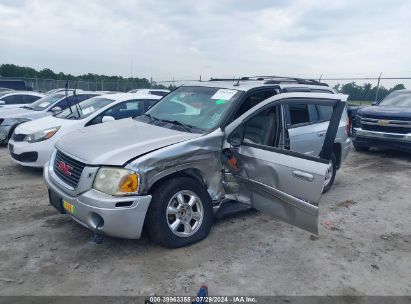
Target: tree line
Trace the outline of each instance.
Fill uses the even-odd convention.
[[[147,88],[151,87],[156,88],[164,88],[173,89],[173,86],[166,87],[160,84],[153,83],[146,78],[141,78],[133,77],[125,78],[121,76],[109,76],[90,73],[77,76],[66,74],[62,72],[56,73],[53,70],[46,68],[39,70],[29,67],[25,67],[12,64],[0,64],[0,77],[9,77],[32,78],[43,79],[66,80],[75,81],[79,80],[84,81],[91,81],[99,83],[103,81],[112,83],[119,82],[128,82],[133,84],[133,88]],[[377,86],[374,86],[370,83],[366,83],[362,85],[358,85],[354,81],[346,84],[337,84],[334,87],[338,92],[349,95],[351,100],[361,100],[374,101],[377,95]],[[378,100],[382,99],[392,91],[405,88],[404,84],[398,84],[389,89],[379,85],[378,92]]]
[[[50,69],[46,68],[39,70],[29,67],[20,66],[12,64],[0,64],[0,77],[30,78],[42,79],[63,80],[69,80],[70,82],[81,81],[98,82],[96,83],[107,82],[109,83],[122,82],[120,83],[127,82],[133,83],[135,88],[151,88],[149,87],[166,89],[166,87],[160,84],[151,81],[146,78],[131,77],[113,76],[102,75],[90,73],[76,76],[71,74],[67,74],[62,72],[57,73]]]
[[[354,82],[343,84],[338,84],[334,86],[334,89],[341,93],[349,95],[349,100],[353,100],[374,101],[377,95],[377,100],[379,101],[386,97],[390,93],[395,90],[405,89],[404,84],[398,84],[393,87],[388,89],[380,85],[378,89],[377,86],[374,86],[370,83],[366,83],[362,85],[359,85]],[[377,88],[378,90],[378,97],[377,94]]]

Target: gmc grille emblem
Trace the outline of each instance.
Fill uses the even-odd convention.
[[[70,176],[72,174],[71,171],[73,168],[73,167],[67,164],[62,161],[60,161],[57,166],[60,171],[66,175]]]

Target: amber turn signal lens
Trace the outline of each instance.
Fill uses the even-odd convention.
[[[122,178],[119,184],[119,190],[117,191],[124,193],[129,193],[136,192],[138,188],[138,175],[136,174],[128,174]]]

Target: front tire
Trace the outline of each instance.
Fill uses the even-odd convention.
[[[213,210],[210,196],[204,187],[194,179],[185,177],[181,177],[168,180],[157,186],[152,193],[152,200],[147,213],[146,227],[150,238],[156,243],[165,247],[172,248],[176,248],[188,245],[199,241],[205,238],[208,234],[211,228],[213,220]]]
[[[337,166],[337,161],[336,157],[334,153],[332,153],[330,163],[326,173],[323,190],[323,193],[325,193],[330,190],[330,189],[332,186],[333,185],[336,174]]]
[[[365,152],[369,151],[370,148],[366,146],[361,146],[355,143],[357,142],[353,141],[353,145],[355,150],[358,152]]]

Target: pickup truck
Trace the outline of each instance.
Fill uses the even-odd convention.
[[[366,151],[371,147],[394,149],[407,152],[411,152],[411,90],[404,89],[395,91],[391,93],[379,103],[372,106],[359,109],[356,114],[353,124],[354,130],[353,134],[354,136],[353,142],[354,148],[358,151]]]

